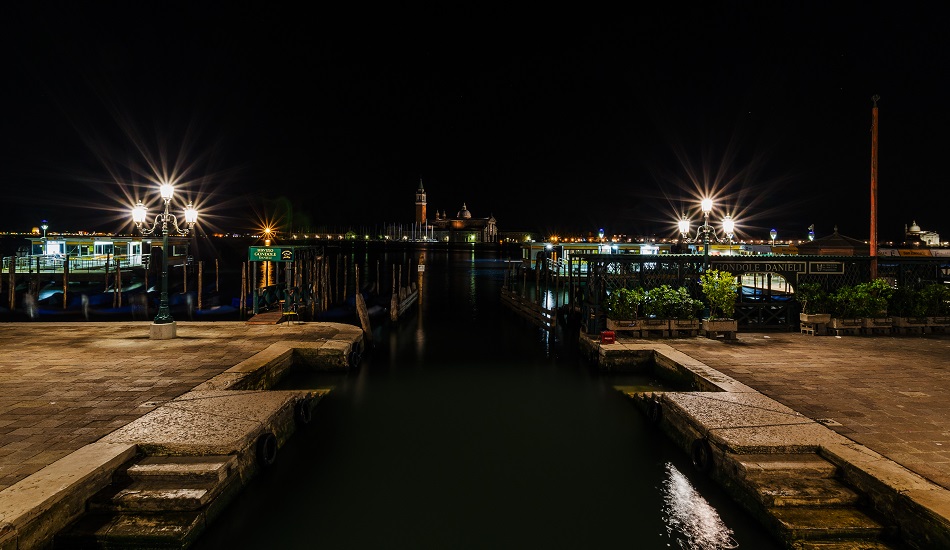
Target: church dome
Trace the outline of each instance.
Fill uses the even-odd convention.
[[[919,226],[917,224],[915,220],[908,231],[912,233],[917,233],[921,232],[921,230]]]
[[[472,217],[465,203],[463,203],[463,205],[462,210],[458,212],[457,217],[457,218],[462,219],[469,219]]]

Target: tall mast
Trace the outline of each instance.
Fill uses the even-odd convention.
[[[872,280],[877,278],[877,257],[878,241],[877,228],[878,224],[877,213],[878,173],[878,108],[877,103],[880,98],[879,94],[872,97],[873,104],[872,111],[871,143],[872,147],[871,152],[871,199],[870,204],[871,208],[870,215],[870,254],[871,258],[870,267],[870,275]]]

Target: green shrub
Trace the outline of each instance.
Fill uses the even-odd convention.
[[[924,311],[924,315],[933,316],[943,316],[950,315],[950,288],[947,284],[935,283],[924,287],[920,292],[921,303]]]
[[[888,309],[892,314],[903,317],[922,317],[926,315],[926,305],[924,301],[922,292],[907,286],[899,288],[893,292],[889,301]]]
[[[646,315],[658,318],[693,319],[697,317],[703,305],[701,301],[693,299],[684,287],[675,289],[667,285],[661,285],[646,292],[644,297],[643,308]]]
[[[841,287],[831,296],[832,312],[837,318],[879,317],[887,315],[888,302],[893,292],[893,288],[883,279],[877,279],[873,281],[852,286]]]
[[[814,314],[827,313],[831,312],[832,306],[828,293],[817,283],[802,283],[797,288],[795,294],[796,299],[801,305],[803,313],[810,314]]]
[[[639,307],[644,298],[644,291],[641,289],[629,289],[621,288],[613,291],[608,298],[606,302],[607,314],[608,318],[616,320],[631,320],[637,318]]]
[[[739,287],[735,277],[728,271],[711,270],[701,275],[701,283],[702,289],[710,308],[709,319],[716,319],[720,313],[725,318],[732,318],[735,309],[737,292]]]

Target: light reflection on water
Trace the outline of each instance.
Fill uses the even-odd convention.
[[[662,512],[668,535],[678,543],[679,547],[685,550],[716,550],[737,548],[738,544],[733,538],[733,532],[723,521],[717,512],[693,486],[687,478],[672,463],[666,463],[666,477],[662,486],[664,504]]]

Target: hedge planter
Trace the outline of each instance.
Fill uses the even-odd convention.
[[[634,333],[635,336],[639,337],[642,329],[642,322],[636,319],[632,320],[614,320],[608,318],[606,323],[607,325],[607,329],[616,332],[623,332]]]
[[[720,335],[729,340],[736,339],[737,325],[737,320],[733,319],[718,319],[714,320],[708,319],[704,319],[701,323],[702,330],[706,337],[711,338],[718,338]]]
[[[670,336],[677,336],[681,333],[685,333],[689,336],[696,336],[700,328],[700,324],[699,319],[670,319],[669,322]]]
[[[667,319],[661,319],[654,318],[650,319],[645,319],[641,320],[641,329],[643,337],[654,336],[664,337],[669,335],[670,325],[670,321]]]
[[[916,333],[928,333],[928,317],[893,317],[893,330],[899,334]]]
[[[877,317],[875,318],[862,318],[862,324],[863,332],[867,334],[884,333],[890,333],[893,325],[893,317]]]
[[[800,321],[804,323],[823,324],[827,324],[831,322],[831,313],[812,314],[800,313]]]
[[[947,331],[950,326],[950,316],[932,316],[928,318],[928,326],[931,330],[936,331],[943,332]]]
[[[837,335],[844,334],[857,335],[863,327],[863,318],[840,318],[832,317],[828,326],[829,329]]]

